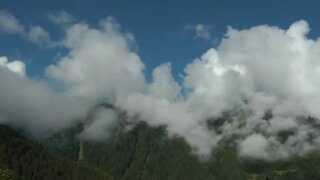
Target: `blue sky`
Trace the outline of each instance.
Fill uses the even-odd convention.
[[[318,18],[320,15],[320,3],[316,1],[278,0],[220,0],[201,0],[197,1],[183,0],[164,0],[160,1],[144,0],[137,1],[123,0],[105,0],[107,1],[95,0],[86,1],[80,0],[67,1],[57,0],[53,1],[33,0],[24,1],[0,0],[0,9],[6,10],[16,17],[23,25],[39,25],[45,29],[53,40],[58,40],[63,37],[63,31],[51,23],[48,19],[47,15],[51,12],[64,11],[70,14],[80,21],[84,21],[95,27],[99,19],[109,16],[115,17],[122,27],[123,31],[131,32],[134,36],[138,46],[137,51],[146,66],[146,72],[148,78],[154,67],[164,62],[170,61],[172,64],[173,74],[177,77],[179,73],[182,73],[185,65],[202,54],[211,47],[215,47],[221,39],[226,31],[228,25],[238,29],[243,29],[262,24],[274,25],[286,29],[292,23],[298,20],[303,19],[309,23],[311,30],[309,36],[313,38],[318,37],[320,30],[320,26]],[[64,49],[42,47],[27,41],[19,36],[0,33],[0,56],[7,56],[11,59],[19,59],[24,60],[27,65],[27,72],[29,76],[38,77],[42,77],[44,67],[55,62],[58,53],[64,53]],[[195,29],[185,27],[201,24],[208,28],[210,34],[210,38],[196,38]]]

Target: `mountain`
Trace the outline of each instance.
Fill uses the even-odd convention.
[[[81,126],[76,126],[62,131],[39,143],[21,136],[15,131],[6,126],[0,126],[0,179],[75,179],[75,180],[82,179],[96,180],[103,179],[133,179],[160,179],[179,179],[188,180],[199,179],[204,180],[208,179],[223,180],[261,179],[278,180],[294,179],[298,180],[303,179],[311,180],[320,179],[320,155],[315,153],[304,157],[297,157],[287,160],[269,162],[257,160],[243,159],[239,158],[237,154],[237,148],[231,141],[221,143],[218,149],[212,152],[212,158],[204,161],[192,154],[192,150],[182,138],[178,137],[168,137],[165,127],[149,127],[146,123],[140,122],[132,130],[126,131],[120,128],[114,131],[112,135],[107,139],[98,141],[80,140],[79,137]]]
[[[98,142],[83,140],[83,146],[84,160],[88,163],[96,166],[100,169],[108,173],[117,179],[202,179],[212,179],[212,175],[205,165],[199,161],[197,157],[192,155],[190,147],[186,144],[182,138],[167,139],[166,132],[164,127],[152,128],[143,123],[139,123],[133,130],[127,132],[120,130],[114,133],[113,137],[105,141],[98,141]],[[73,129],[65,131],[50,138],[44,145],[51,148],[50,149],[54,152],[62,154],[66,158],[77,160],[79,151],[79,147],[73,146],[74,145],[79,145],[79,141],[76,135],[72,136],[70,132],[77,132]],[[60,141],[64,141],[64,144],[72,144],[74,150],[60,146],[54,146]],[[70,141],[69,143],[65,142],[68,140]]]
[[[115,131],[113,135],[104,141],[93,141],[83,140],[82,144],[83,152],[83,160],[89,164],[97,167],[101,170],[109,174],[116,179],[178,179],[189,180],[199,179],[203,180],[210,179],[220,180],[263,179],[275,180],[280,179],[305,179],[309,180],[320,179],[320,155],[315,153],[304,157],[295,157],[289,160],[285,160],[268,162],[259,160],[247,159],[242,159],[238,157],[237,148],[232,142],[222,142],[217,150],[213,151],[211,159],[202,161],[196,156],[192,154],[192,150],[182,138],[178,137],[168,137],[165,127],[149,127],[146,123],[140,122],[132,130],[128,131],[121,130]],[[53,151],[62,155],[66,158],[76,160],[79,158],[79,141],[77,130],[71,128],[57,134],[48,139],[44,145]],[[67,147],[63,147],[59,142],[68,145]]]
[[[75,179],[79,180],[83,179],[98,179],[96,180],[112,179],[107,174],[90,165],[84,163],[71,161],[56,155],[48,151],[41,146],[34,142],[25,138],[6,126],[0,125],[0,179],[6,179],[33,180],[58,179],[64,180]]]

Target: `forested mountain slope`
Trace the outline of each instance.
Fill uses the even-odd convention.
[[[144,123],[139,123],[135,128],[130,131],[124,131],[121,128],[110,137],[102,141],[83,141],[83,147],[84,161],[97,167],[117,179],[205,179],[219,179],[223,180],[246,179],[282,179],[306,179],[311,180],[320,178],[320,156],[317,154],[311,154],[305,157],[298,157],[288,160],[268,162],[257,160],[240,159],[237,154],[237,148],[231,142],[222,142],[217,150],[213,151],[211,159],[202,161],[196,156],[191,153],[191,149],[182,138],[176,137],[168,138],[165,127],[153,128]],[[79,151],[79,139],[77,134],[77,130],[73,128],[60,133],[52,137],[45,143],[52,151],[57,152],[69,159],[77,160]],[[58,142],[62,142],[68,147],[65,147]]]
[[[107,174],[103,173],[96,168],[87,164],[79,162],[74,162],[55,155],[49,152],[39,145],[17,134],[17,133],[6,126],[0,125],[0,179],[36,180],[48,180],[46,179],[61,180],[69,180],[94,179],[100,180],[107,179],[111,179]]]
[[[111,137],[102,141],[93,141],[83,140],[80,144],[78,127],[67,129],[51,137],[40,145],[21,136],[17,133],[6,126],[0,126],[0,179],[76,179],[89,179],[91,180],[108,179],[204,179],[229,180],[240,179],[271,179],[275,180],[280,179],[301,179],[314,180],[320,178],[320,156],[315,153],[305,157],[298,157],[284,161],[269,162],[254,160],[247,160],[238,158],[237,149],[232,143],[225,142],[221,143],[218,150],[213,151],[212,158],[205,161],[200,161],[198,157],[192,155],[192,151],[182,138],[176,137],[167,138],[165,127],[152,128],[143,123],[139,123],[135,128],[130,131],[126,131],[122,129],[116,130]],[[79,151],[82,143],[83,151],[83,160],[79,162]]]

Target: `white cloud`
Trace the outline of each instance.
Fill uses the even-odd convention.
[[[15,73],[20,74],[18,75],[24,76],[25,74],[25,65],[22,61],[16,60],[9,62],[7,58],[8,57],[0,57],[0,67],[4,67]]]
[[[15,128],[22,129],[27,132],[39,137],[44,137],[71,125],[86,115],[89,104],[86,102],[69,94],[55,92],[48,86],[46,82],[36,80],[20,75],[21,69],[17,71],[14,69],[19,69],[18,66],[8,66],[8,68],[3,68],[0,64],[0,122],[1,124],[5,123]],[[12,63],[10,61],[4,64],[7,65]],[[7,58],[2,58],[0,62],[4,62],[2,60]]]
[[[171,65],[172,64],[168,63],[167,64],[163,64],[154,69],[153,74],[153,82],[150,86],[150,90],[152,95],[158,98],[162,98],[167,99],[170,101],[174,101],[178,99],[180,95],[180,89],[181,89],[179,85],[174,79],[171,74]]]
[[[116,122],[117,124],[118,113],[110,109],[105,109],[101,108],[96,111],[92,120],[90,120],[94,122],[87,124],[84,130],[81,135],[84,138],[90,140],[104,140],[110,136],[110,131],[117,126]]]
[[[222,136],[251,137],[253,133],[260,132],[268,141],[268,147],[260,154],[254,154],[254,152],[244,153],[248,156],[267,159],[287,158],[293,155],[301,155],[317,149],[320,145],[316,139],[310,140],[307,135],[316,137],[320,136],[315,127],[306,120],[309,115],[320,119],[320,112],[316,107],[320,100],[319,94],[320,86],[318,80],[320,65],[318,61],[320,44],[318,40],[313,40],[306,37],[309,27],[306,21],[299,21],[294,23],[286,30],[266,25],[258,26],[243,30],[229,29],[225,37],[216,49],[211,49],[200,58],[187,66],[184,84],[191,92],[188,96],[188,100],[195,110],[209,116],[219,117],[221,112],[232,111],[236,108],[240,108],[245,112],[249,112],[245,116],[241,115],[231,121],[225,123],[221,130]],[[255,148],[252,139],[239,141],[241,145],[245,142],[246,146],[240,145],[241,152],[249,152],[243,147],[253,145],[247,149]],[[284,142],[281,141],[278,132],[292,131],[288,138],[284,136]],[[272,111],[271,119],[267,121],[263,119],[266,112]],[[260,138],[262,144],[257,144],[260,148],[265,147],[265,141]]]
[[[143,72],[144,66],[139,57],[136,53],[130,51],[130,47],[128,45],[127,35],[119,32],[117,28],[118,25],[113,23],[111,18],[101,22],[101,29],[94,29],[83,23],[76,24],[72,26],[67,30],[67,34],[64,40],[64,45],[71,50],[68,55],[62,58],[57,65],[52,65],[47,68],[47,74],[51,77],[63,82],[67,85],[69,90],[83,96],[86,96],[95,99],[103,98],[113,103],[119,96],[124,97],[129,93],[138,91],[142,91],[146,88],[145,85]]]
[[[268,146],[267,141],[261,134],[255,134],[248,136],[240,145],[240,153],[239,151],[240,156],[254,158],[260,159],[264,159],[267,158],[267,154],[266,150],[267,146]]]

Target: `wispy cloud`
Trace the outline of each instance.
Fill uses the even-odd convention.
[[[50,44],[51,42],[50,37],[47,31],[45,31],[42,27],[38,26],[31,26],[27,34],[27,38],[32,42],[39,45]]]
[[[61,10],[62,11],[57,11],[49,12],[48,15],[47,14],[49,20],[55,24],[59,26],[64,27],[69,25],[73,23],[76,19],[70,14],[65,11]]]
[[[37,26],[32,26],[26,27],[22,24],[21,24],[19,20],[6,10],[0,10],[0,33],[13,34],[20,35],[22,36],[31,42],[36,44],[39,45],[49,45],[51,44],[51,40],[48,32],[44,30],[41,26],[35,25]]]
[[[212,27],[208,25],[200,24],[187,24],[184,26],[184,30],[193,34],[194,39],[199,39],[208,41],[211,40],[212,36],[211,33]]]
[[[6,10],[0,10],[0,32],[11,34],[23,34],[24,32],[24,26],[21,24],[20,23],[18,19],[17,19],[11,14]]]

